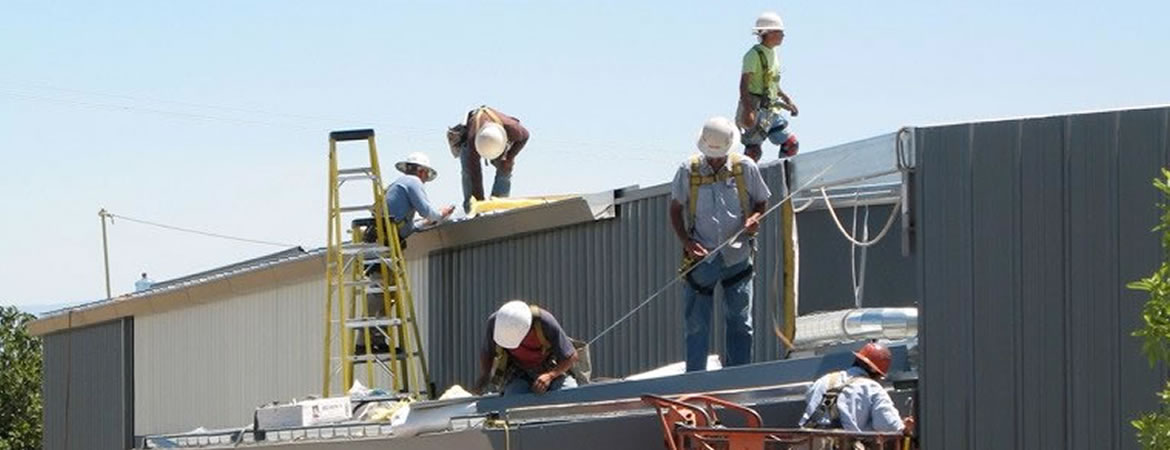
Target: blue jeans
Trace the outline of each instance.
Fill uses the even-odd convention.
[[[466,213],[470,208],[469,198],[474,197],[478,200],[484,199],[482,176],[483,176],[482,157],[470,150],[469,146],[463,144],[460,156],[462,167],[462,188],[464,201],[463,206]],[[510,196],[512,174],[510,170],[506,172],[497,168],[490,196],[495,197],[506,197]]]
[[[508,395],[527,394],[532,393],[531,386],[533,380],[529,379],[525,376],[515,376],[503,389],[503,395]],[[577,387],[576,380],[570,375],[566,374],[554,380],[549,386],[546,392],[551,392],[563,389]]]
[[[688,372],[706,370],[713,301],[713,291],[716,285],[741,273],[750,267],[750,260],[724,268],[722,255],[718,255],[696,267],[687,276],[707,292],[701,292],[688,282],[684,286],[686,338],[686,368]],[[726,350],[723,358],[725,367],[750,363],[752,359],[753,322],[752,317],[752,276],[746,276],[733,284],[724,286],[726,342]]]

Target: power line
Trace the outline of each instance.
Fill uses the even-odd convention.
[[[125,216],[111,213],[107,213],[108,217],[121,219],[132,222],[177,231],[195,234],[204,236],[244,242],[263,245],[278,246],[284,248],[297,247],[297,244],[292,244],[239,237],[197,230],[159,223]]]

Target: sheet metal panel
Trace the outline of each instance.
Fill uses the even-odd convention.
[[[46,335],[43,339],[43,399],[44,425],[43,448],[49,450],[124,450],[133,446],[132,425],[134,411],[131,362],[133,352],[132,345],[134,323],[132,319],[121,319],[110,322]]]
[[[187,308],[137,317],[135,339],[135,433],[139,435],[182,432],[201,426],[210,429],[243,426],[250,422],[253,408],[265,403],[320,394],[323,335],[324,277],[307,279],[272,287],[222,301],[193,305]]]
[[[1139,342],[1128,335],[1140,322],[1141,294],[1127,291],[1122,285],[1153,270],[1160,257],[1157,235],[1147,231],[1157,222],[1156,193],[1149,184],[1167,160],[1167,108],[923,128],[916,131],[918,163],[917,185],[922,311],[921,425],[924,448],[1137,448],[1128,420],[1156,405],[1154,395],[1166,373],[1164,368],[1150,369],[1139,353]]]
[[[628,197],[617,199],[617,218],[432,253],[430,261],[431,326],[431,367],[438,386],[472,383],[478,374],[477,353],[485,339],[484,319],[505,301],[518,298],[540,303],[554,313],[570,335],[590,339],[675,277],[681,249],[669,226],[668,194],[660,185],[623,193]],[[684,358],[682,286],[676,283],[627,321],[596,342],[592,350],[595,376],[623,376]],[[822,211],[798,214],[802,256],[809,259],[801,265],[801,280],[830,279],[838,282],[801,284],[801,311],[823,310],[852,302],[849,280],[849,247]],[[775,360],[780,353],[780,345],[771,333],[772,316],[780,317],[778,222],[778,212],[762,225],[754,285],[755,361]],[[913,304],[913,266],[900,256],[898,234],[892,232],[886,241],[871,249],[869,287],[874,306],[903,306]],[[773,163],[761,167],[776,202],[784,196],[782,165]],[[717,294],[712,330],[712,352],[721,352],[724,346],[721,295]],[[873,207],[870,228],[876,233],[888,207]]]

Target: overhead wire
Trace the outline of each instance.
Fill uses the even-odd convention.
[[[210,237],[263,245],[278,246],[284,248],[297,247],[299,244],[292,244],[270,241],[240,237],[198,230],[170,225],[130,217],[118,214],[108,213],[106,214],[111,217],[145,225],[157,227],[174,231],[178,231]]]

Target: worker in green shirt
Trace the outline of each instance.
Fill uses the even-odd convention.
[[[742,142],[745,147],[744,154],[758,162],[762,154],[761,146],[766,139],[779,147],[781,157],[791,157],[797,153],[799,145],[795,134],[788,129],[788,120],[781,115],[781,110],[788,110],[794,117],[798,115],[798,109],[793,101],[780,87],[780,74],[778,58],[774,50],[781,45],[784,37],[784,27],[781,17],[773,12],[765,12],[757,19],[753,30],[760,42],[745,53],[739,87],[740,92],[736,121],[742,132]]]

